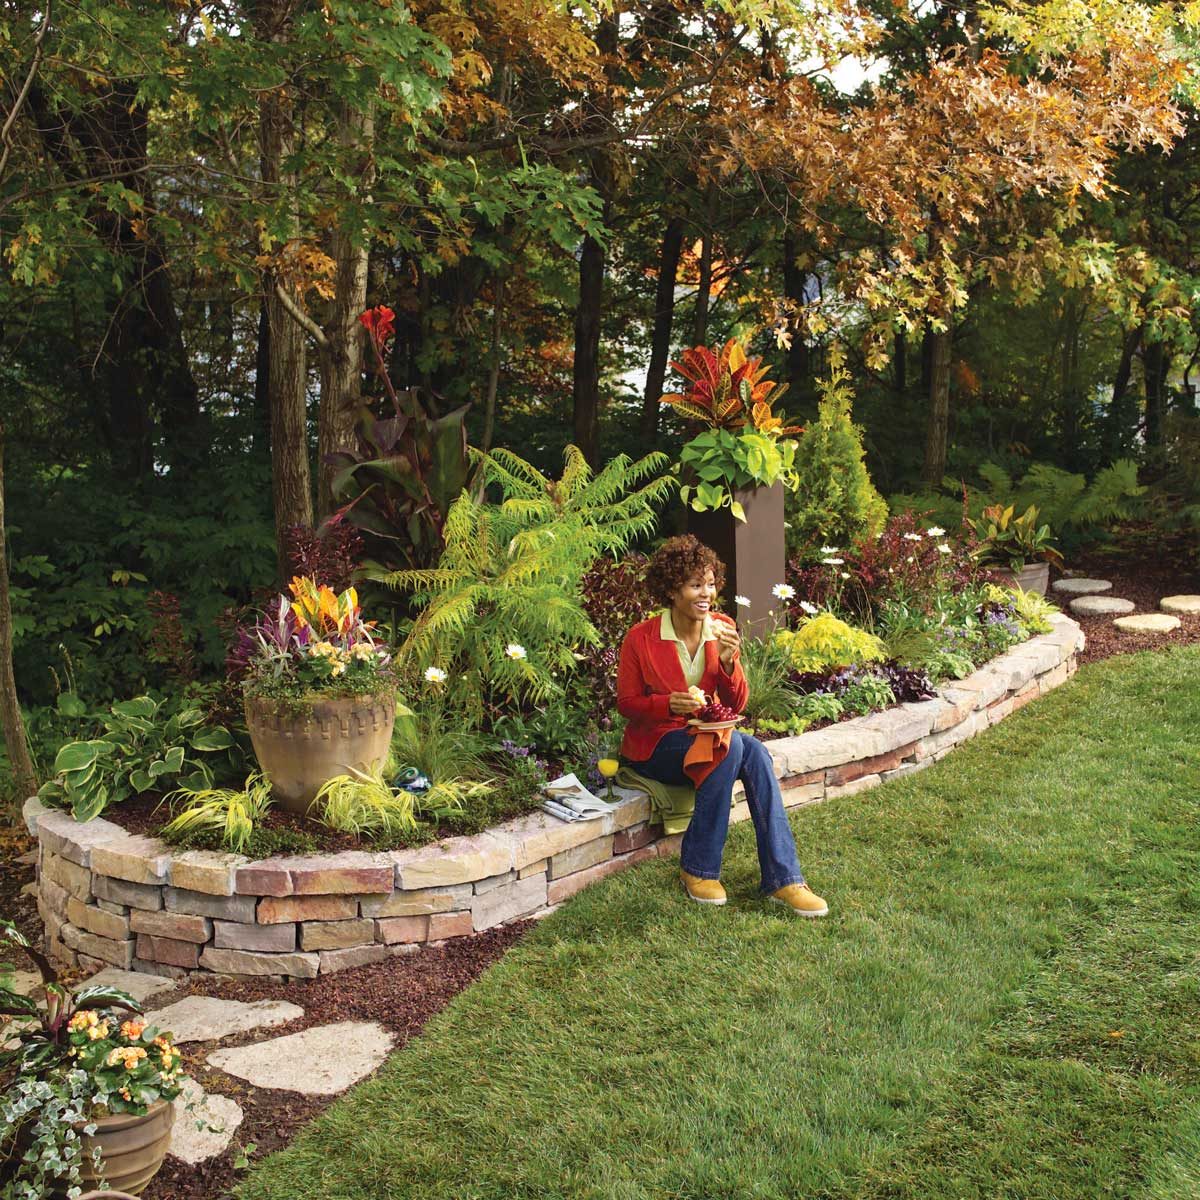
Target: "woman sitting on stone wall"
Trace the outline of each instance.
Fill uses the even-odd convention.
[[[730,729],[702,734],[688,721],[711,699],[740,714],[747,700],[747,685],[740,663],[740,639],[734,620],[712,609],[724,582],[725,567],[716,554],[690,534],[668,540],[653,556],[646,577],[652,595],[666,606],[661,614],[632,627],[623,641],[618,671],[618,710],[629,720],[620,751],[631,768],[646,779],[668,784],[696,784],[695,809],[681,845],[681,878],[688,895],[699,903],[725,905],[726,893],[720,882],[722,854],[727,835],[734,782],[741,778],[755,829],[763,894],[804,917],[823,917],[829,906],[806,885],[768,750],[753,737]]]

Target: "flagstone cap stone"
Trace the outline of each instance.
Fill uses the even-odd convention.
[[[183,1082],[181,1092],[174,1102],[176,1113],[168,1147],[169,1154],[193,1166],[222,1153],[229,1144],[243,1119],[243,1111],[236,1101],[217,1093],[207,1093],[193,1079],[187,1078]]]
[[[245,1046],[214,1051],[206,1059],[212,1066],[261,1088],[288,1090],[307,1095],[333,1095],[343,1091],[376,1069],[386,1058],[393,1045],[392,1034],[375,1022],[348,1021],[319,1027]]]
[[[103,969],[80,983],[77,987],[104,986],[116,988],[127,993],[141,1005],[155,995],[175,989],[178,985],[175,979],[165,976],[139,972],[133,972],[110,967]]]
[[[1178,617],[1160,613],[1152,613],[1116,618],[1113,623],[1121,632],[1132,633],[1165,633],[1180,628],[1181,622]]]
[[[304,1010],[295,1004],[274,1000],[261,1000],[247,1003],[194,994],[165,1007],[145,1014],[147,1022],[171,1033],[176,1043],[215,1041],[225,1037],[255,1029],[280,1025],[304,1016]]]
[[[1195,615],[1200,614],[1200,595],[1179,594],[1162,598],[1160,602],[1160,608],[1164,612],[1170,614]]]
[[[1112,582],[1104,580],[1084,577],[1064,577],[1052,583],[1052,590],[1059,593],[1072,596],[1079,596],[1090,595],[1109,591],[1112,587]]]
[[[1128,614],[1134,612],[1136,605],[1132,601],[1110,596],[1084,595],[1070,601],[1069,607],[1073,613],[1084,616],[1096,616],[1116,614]]]

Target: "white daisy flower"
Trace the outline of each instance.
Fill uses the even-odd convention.
[[[790,585],[784,583],[780,583],[772,586],[772,595],[781,600],[791,600],[795,595],[795,589]]]
[[[814,615],[820,610],[814,605],[807,601],[801,601],[799,605],[804,612],[809,615]]]
[[[827,557],[822,559],[822,563],[829,565],[843,565],[845,560],[839,557]]]
[[[525,659],[527,656],[525,648],[521,645],[516,643],[509,643],[505,649],[505,653],[508,658],[515,661]]]
[[[914,532],[907,532],[902,535],[905,540],[917,542],[923,540],[921,534]]]
[[[851,577],[849,572],[844,571],[840,572],[840,577],[843,579],[848,579]]]
[[[927,535],[935,538],[945,536],[946,530],[937,526],[931,526],[926,531]]]
[[[946,543],[940,543],[937,547],[937,551],[941,554],[950,554],[952,551],[950,546]]]
[[[437,684],[444,683],[448,677],[446,671],[440,668],[433,666],[429,666],[424,673],[424,678],[426,682]]]
[[[823,555],[833,555],[837,553],[839,548],[835,546],[824,546],[820,548],[820,553]]]
[[[748,607],[751,605],[751,601],[747,596],[738,594],[740,595],[735,595],[734,600],[736,606],[741,607]]]

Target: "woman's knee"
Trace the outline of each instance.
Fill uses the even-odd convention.
[[[753,761],[760,762],[770,762],[770,755],[765,746],[756,738],[746,733],[735,732],[734,739],[739,748],[739,756],[743,762],[748,763]]]

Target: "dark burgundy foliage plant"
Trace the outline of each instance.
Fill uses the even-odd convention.
[[[286,532],[285,552],[290,576],[309,576],[339,593],[354,584],[357,571],[361,566],[365,547],[362,536],[355,527],[333,516],[316,530],[300,525],[290,526]]]
[[[196,659],[194,646],[184,627],[179,598],[173,593],[155,590],[147,596],[146,603],[150,618],[148,657],[154,662],[164,665],[173,682],[182,686],[196,679]]]
[[[926,671],[905,666],[897,660],[893,659],[874,666],[874,673],[890,685],[898,703],[916,702],[935,698],[936,690]]]
[[[583,605],[588,617],[599,633],[604,647],[618,649],[628,629],[651,613],[655,606],[646,587],[646,571],[650,560],[644,554],[633,553],[616,560],[608,558],[597,559],[583,576],[581,583]]]
[[[934,687],[926,672],[908,667],[893,659],[882,663],[836,667],[820,672],[791,672],[787,684],[800,694],[831,695],[840,699],[853,685],[870,676],[879,679],[890,685],[897,704],[932,699],[936,694]]]

